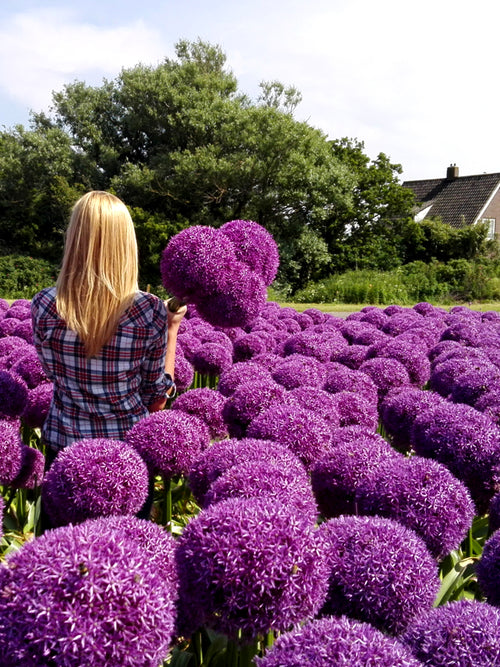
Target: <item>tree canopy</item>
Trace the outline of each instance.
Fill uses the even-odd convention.
[[[401,168],[382,153],[372,162],[365,154],[363,142],[347,139],[330,140],[322,131],[294,118],[294,112],[301,98],[299,91],[275,81],[262,83],[260,96],[254,101],[241,91],[220,47],[200,41],[179,41],[174,59],[167,58],[155,68],[142,65],[123,70],[116,78],[92,87],[79,80],[54,93],[51,113],[32,113],[29,130],[21,126],[0,132],[0,240],[4,248],[56,261],[61,255],[64,230],[72,204],[85,190],[106,189],[116,193],[129,206],[135,222],[139,244],[142,283],[159,284],[159,256],[171,236],[187,226],[197,224],[219,226],[231,219],[253,219],[273,233],[282,254],[279,283],[291,290],[330,273],[355,267],[382,268],[404,262],[405,247],[417,248],[423,241],[408,241],[413,201],[410,191],[398,184]]]

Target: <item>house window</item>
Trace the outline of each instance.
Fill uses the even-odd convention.
[[[494,218],[482,218],[481,221],[482,223],[486,223],[488,227],[488,231],[487,238],[492,240],[495,236],[496,219]]]

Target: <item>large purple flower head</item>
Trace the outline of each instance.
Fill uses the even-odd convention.
[[[313,411],[293,405],[283,403],[272,406],[252,420],[247,431],[247,437],[252,438],[258,438],[266,440],[271,440],[287,447],[301,459],[307,469],[311,468],[312,464],[328,452],[331,442],[331,426],[322,418],[316,415]]]
[[[21,338],[17,336],[7,336],[0,339],[0,358],[6,357],[12,353],[16,354],[16,358],[19,358],[19,356],[30,349],[30,345],[26,341]]]
[[[375,327],[380,328],[388,321],[389,317],[382,309],[376,307],[366,311],[361,311],[364,313],[360,319],[361,322],[366,322],[374,325]]]
[[[388,392],[392,389],[410,385],[411,383],[408,372],[403,364],[396,359],[387,357],[376,357],[365,361],[360,365],[359,370],[369,376],[376,386],[378,391],[378,401],[381,402]]]
[[[320,387],[326,379],[326,371],[324,365],[314,357],[306,356],[298,354],[293,354],[282,359],[271,374],[274,380],[289,390],[300,387]]]
[[[242,263],[238,263],[226,268],[225,272],[220,278],[217,288],[205,299],[197,303],[197,310],[202,317],[216,326],[227,327],[244,326],[255,320],[259,315],[267,297],[267,292],[264,282],[258,274],[251,271]]]
[[[417,454],[438,460],[449,468],[453,474],[465,483],[471,494],[479,513],[486,511],[492,497],[500,488],[500,429],[488,416],[465,404],[455,404],[444,401],[438,405],[426,409],[416,416],[412,431],[412,443]]]
[[[26,383],[29,389],[31,389],[43,382],[47,382],[48,379],[42,366],[34,347],[30,346],[12,365],[10,370],[22,378]]]
[[[175,587],[166,583],[154,561],[136,541],[119,530],[111,530],[106,520],[96,520],[46,531],[40,538],[24,544],[21,549],[10,554],[0,572],[0,664],[15,665],[82,667],[91,664],[95,667],[157,667],[167,656],[175,621]]]
[[[336,428],[340,426],[340,416],[337,409],[337,403],[333,395],[326,391],[317,387],[306,386],[298,387],[289,391],[285,398],[285,402],[312,411],[317,415],[325,420],[331,427]]]
[[[13,317],[8,318],[4,317],[0,319],[0,337],[5,337],[13,335],[14,331],[21,322],[21,320]]]
[[[410,377],[412,384],[419,387],[423,387],[428,381],[430,377],[430,363],[426,355],[426,351],[416,345],[412,342],[402,339],[395,338],[391,340],[373,356],[394,358],[401,362],[405,367]]]
[[[382,516],[393,519],[414,530],[425,542],[430,552],[436,559],[441,560],[460,545],[472,524],[475,514],[475,508],[467,488],[443,465],[436,461],[416,456],[408,458],[402,456],[382,461],[374,473],[365,477],[356,488],[356,503],[359,513]]]
[[[488,514],[489,514],[489,532],[492,533],[500,528],[500,492],[497,492],[492,498],[490,502]]]
[[[214,342],[209,342],[202,345],[193,356],[192,363],[194,370],[199,373],[211,377],[217,377],[230,368],[233,363],[232,352],[222,345]]]
[[[271,234],[262,226],[252,220],[233,220],[221,226],[220,231],[229,237],[234,245],[237,258],[255,272],[259,274],[267,287],[271,284],[276,276],[279,264],[279,256],[278,247]]]
[[[12,332],[12,335],[14,335],[24,339],[30,344],[33,344],[34,340],[33,327],[31,319],[26,319],[20,321],[15,327]]]
[[[375,431],[377,429],[379,418],[377,408],[377,402],[370,401],[365,396],[349,391],[341,391],[332,395],[335,401],[337,411],[340,419],[339,425],[342,427],[347,426],[364,426]]]
[[[194,378],[194,368],[190,362],[183,356],[177,356],[175,362],[175,381],[178,392],[188,389],[192,385]]]
[[[412,309],[409,309],[401,313],[396,313],[390,316],[388,320],[383,325],[381,328],[382,331],[390,336],[394,337],[406,331],[416,324],[416,323],[421,321],[422,316]]]
[[[202,344],[212,343],[216,343],[223,346],[232,353],[233,351],[233,340],[220,327],[218,330],[212,329],[214,330],[201,334],[201,340]]]
[[[53,393],[53,382],[46,382],[38,385],[28,391],[27,400],[21,416],[23,423],[32,428],[41,428],[44,423],[47,416],[52,399]]]
[[[257,667],[302,667],[306,665],[313,667],[419,667],[423,665],[399,641],[386,635],[368,623],[359,622],[344,616],[339,618],[331,616],[313,620],[303,626],[281,635],[263,657],[255,659]]]
[[[0,370],[0,419],[11,419],[19,417],[22,413],[26,405],[28,394],[28,388],[25,381],[20,377],[8,371]]]
[[[455,340],[466,346],[477,347],[480,345],[482,333],[482,329],[479,320],[473,321],[472,320],[466,321],[460,320],[462,321],[455,321],[442,333],[441,340]]]
[[[240,440],[236,439],[228,439],[215,442],[198,456],[191,467],[188,478],[190,489],[200,506],[205,506],[205,497],[210,486],[223,474],[233,466],[249,462],[253,463],[264,461],[271,465],[279,467],[292,473],[297,478],[307,478],[306,470],[299,458],[286,447],[274,442],[257,439],[244,438]]]
[[[404,634],[399,638],[422,664],[435,667],[491,667],[500,662],[500,611],[488,603],[466,599],[462,599],[448,603],[419,615],[410,625]]]
[[[271,373],[263,364],[251,361],[234,362],[233,366],[220,375],[218,385],[218,390],[226,397],[231,396],[241,384],[258,380],[272,380]]]
[[[383,517],[355,516],[342,516],[325,521],[319,529],[324,541],[330,568],[329,591],[326,602],[322,610],[322,614],[346,615],[372,624],[381,630],[393,634],[401,633],[418,614],[431,608],[440,586],[437,564],[418,535],[398,522]]]
[[[11,483],[19,473],[21,468],[22,456],[22,443],[20,435],[20,423],[16,420],[0,420],[0,485],[7,485]]]
[[[274,337],[269,332],[261,331],[253,331],[255,332],[246,333],[235,340],[233,351],[233,358],[234,362],[240,362],[251,359],[259,354],[272,351],[275,345]]]
[[[475,406],[480,398],[490,390],[495,388],[500,390],[500,369],[492,365],[485,365],[479,368],[475,368],[465,372],[457,378],[451,390],[450,397],[454,402],[463,403],[473,406]]]
[[[369,403],[377,404],[378,400],[378,390],[377,386],[370,376],[360,370],[353,370],[338,363],[333,362],[328,368],[327,376],[322,388],[333,394],[344,391],[348,391],[359,395],[366,399]]]
[[[368,347],[364,345],[352,344],[333,356],[332,360],[354,370],[359,370],[362,363],[367,359]]]
[[[307,315],[313,320],[314,324],[320,324],[324,322],[326,317],[325,313],[324,313],[320,310],[316,308],[309,308],[302,311]]]
[[[23,444],[21,448],[21,466],[18,473],[10,485],[13,488],[27,488],[32,489],[40,486],[44,478],[45,458],[42,452],[38,449],[27,446]]]
[[[475,409],[486,414],[494,422],[500,427],[500,387],[495,387],[491,388],[480,397],[474,405]]]
[[[322,362],[326,362],[330,360],[334,354],[338,354],[343,349],[347,346],[347,342],[339,332],[333,331],[324,334],[316,333],[310,333],[307,329],[289,337],[285,342],[283,346],[284,355],[287,356],[296,353],[313,357]]]
[[[14,318],[21,321],[30,319],[31,315],[30,308],[30,301],[23,303],[20,302],[12,304],[5,313],[5,318]]]
[[[480,369],[485,364],[483,360],[475,360],[468,357],[454,356],[435,364],[430,375],[429,387],[444,397],[448,397],[451,393],[457,381],[460,376],[471,371]]]
[[[314,463],[311,473],[311,481],[314,493],[321,513],[324,517],[329,518],[346,514],[357,514],[356,495],[358,486],[367,478],[375,475],[378,468],[387,460],[402,457],[379,434],[360,427],[345,427],[333,431],[332,446],[330,450],[325,456]],[[348,430],[350,434],[343,434]],[[344,437],[349,435],[353,437]]]
[[[431,369],[436,364],[434,363],[439,363],[439,358],[442,354],[446,354],[451,351],[451,352],[455,351],[459,349],[463,349],[463,346],[459,342],[455,341],[445,340],[437,343],[429,349],[428,353],[428,357],[431,363]]]
[[[285,631],[293,624],[312,618],[324,601],[328,578],[325,555],[321,550],[317,532],[312,526],[308,526],[295,510],[268,498],[231,498],[204,509],[187,525],[178,541],[177,556],[180,584],[179,621],[192,631],[202,624],[234,637],[241,631],[245,639],[249,640],[272,629]]]
[[[299,313],[297,317],[297,321],[302,330],[308,329],[314,325],[314,321],[312,317],[309,315],[303,312],[304,313]]]
[[[226,398],[219,392],[208,387],[193,389],[177,397],[170,408],[173,410],[178,410],[184,413],[194,415],[199,418],[206,424],[209,429],[211,439],[219,439],[227,436],[227,428],[222,417],[222,412]]]
[[[427,407],[443,403],[444,399],[437,393],[416,388],[403,386],[388,392],[380,405],[380,420],[391,440],[396,447],[404,451],[409,451],[411,443],[411,433],[414,421],[418,414]]]
[[[162,254],[160,265],[162,282],[166,290],[180,299],[191,302],[197,306],[200,301],[218,290],[221,277],[226,271],[228,267],[238,262],[234,246],[229,238],[215,229],[207,226],[194,225],[185,229],[171,238]]]
[[[204,507],[235,497],[242,498],[267,497],[280,502],[291,508],[295,508],[299,515],[310,525],[314,525],[318,514],[318,509],[309,479],[306,475],[296,475],[296,466],[285,467],[264,461],[249,461],[232,466],[213,482],[204,499]]]
[[[480,560],[476,565],[476,572],[479,585],[488,602],[496,607],[500,607],[500,580],[498,574],[500,567],[500,531],[496,530],[487,540],[484,545]]]
[[[95,438],[77,441],[58,453],[56,458],[46,475],[42,487],[42,502],[53,526],[60,526],[70,523],[79,523],[87,519],[120,514],[135,514],[140,510],[146,500],[148,489],[148,471],[146,465],[137,452],[129,444],[116,440]]]
[[[272,406],[283,403],[286,393],[286,389],[271,378],[257,377],[256,379],[240,384],[232,395],[228,396],[223,408],[223,417],[231,437],[241,438],[246,436],[248,427],[253,420]]]
[[[197,416],[176,410],[163,410],[149,415],[134,424],[125,437],[125,441],[137,450],[146,463],[150,471],[168,477],[187,474],[192,463],[199,453],[210,444],[210,432],[208,426]]]

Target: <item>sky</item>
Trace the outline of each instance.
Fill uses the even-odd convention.
[[[140,64],[156,66],[166,58],[175,58],[175,44],[181,39],[205,41],[220,46],[227,58],[227,67],[237,78],[239,90],[257,99],[260,81],[277,81],[297,88],[303,97],[294,117],[322,130],[329,139],[348,137],[364,142],[366,154],[374,160],[381,151],[403,168],[400,181],[444,177],[449,164],[457,164],[460,175],[500,172],[500,149],[498,77],[500,3],[496,0],[483,0],[473,3],[462,0],[287,0],[120,0],[0,0],[0,130],[11,130],[17,123],[29,127],[30,111],[49,110],[53,91],[61,91],[65,84],[80,80],[95,87],[118,76],[121,70]]]

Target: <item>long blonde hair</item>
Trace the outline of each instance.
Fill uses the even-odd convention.
[[[136,236],[131,217],[124,203],[114,195],[101,191],[92,191],[80,198],[74,206],[66,234],[62,265],[56,284],[56,306],[59,314],[71,330],[75,331],[84,345],[87,358],[96,356],[113,335],[122,315],[132,302],[138,287],[138,256]]]

